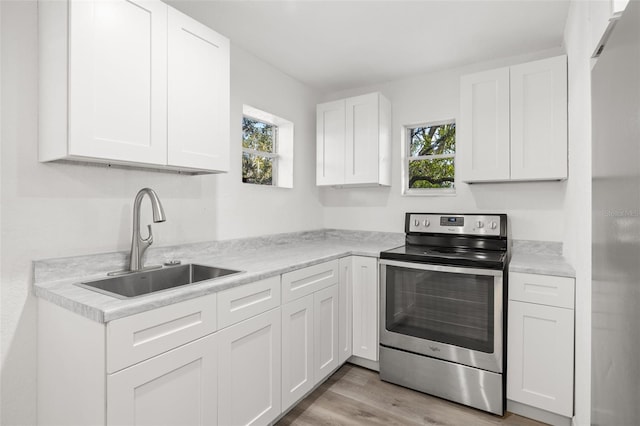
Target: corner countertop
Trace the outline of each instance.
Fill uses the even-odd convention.
[[[509,265],[509,272],[515,272],[565,277],[575,278],[575,270],[562,255],[562,244],[558,242],[545,242],[537,241],[517,240],[513,242],[511,250],[511,257]]]
[[[97,322],[104,323],[166,305],[220,291],[316,264],[352,255],[378,257],[381,251],[399,246],[404,244],[404,234],[338,230],[321,230],[262,237],[155,248],[148,250],[146,265],[160,264],[177,258],[184,263],[198,263],[244,271],[243,273],[188,285],[143,296],[123,300],[77,286],[76,283],[104,278],[106,272],[123,269],[127,253],[123,252],[34,261],[34,292],[36,296]]]

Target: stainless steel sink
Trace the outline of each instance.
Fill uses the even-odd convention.
[[[154,270],[138,272],[104,279],[80,283],[76,285],[122,299],[140,296],[155,292],[169,289],[201,281],[214,279],[242,272],[241,271],[194,264],[177,265]]]

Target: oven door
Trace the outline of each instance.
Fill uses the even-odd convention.
[[[499,270],[465,268],[386,260],[380,260],[381,291],[380,304],[380,341],[381,345],[458,363],[498,373],[503,372],[503,272]]]

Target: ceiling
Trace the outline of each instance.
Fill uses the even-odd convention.
[[[536,52],[561,46],[569,5],[569,0],[482,0],[464,1],[458,0],[436,1],[432,0],[342,1],[282,0],[278,1],[216,0],[168,0],[170,4],[228,37],[233,43],[300,81],[320,91],[328,93],[395,80],[417,74],[447,69],[483,61]]]

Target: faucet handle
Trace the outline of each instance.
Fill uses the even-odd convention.
[[[153,242],[153,237],[152,226],[149,224],[147,225],[148,229],[148,236],[146,239],[142,239],[143,242],[146,243],[147,246],[152,244]]]

